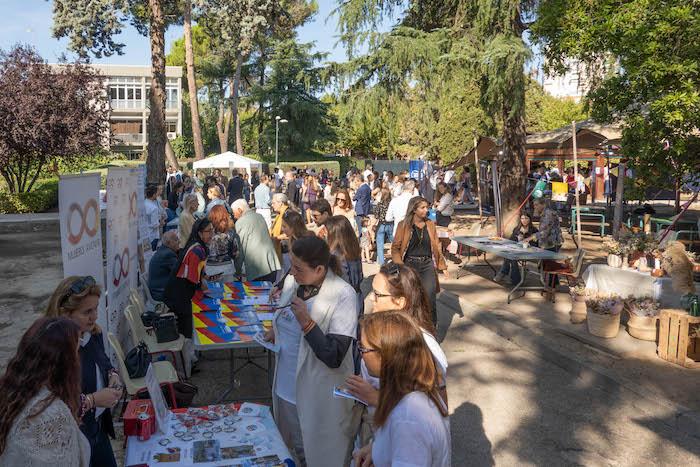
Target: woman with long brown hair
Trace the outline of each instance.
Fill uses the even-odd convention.
[[[122,385],[118,372],[112,365],[106,354],[102,332],[96,321],[101,292],[101,288],[92,276],[70,276],[60,282],[50,298],[46,313],[46,317],[63,317],[68,318],[78,325],[81,336],[79,350],[82,412],[82,421],[80,428],[91,445],[91,464],[96,466],[117,467],[109,438],[115,437],[111,411],[122,395]]]
[[[221,275],[221,280],[225,282],[230,282],[234,280],[235,269],[234,262],[238,253],[238,245],[235,233],[233,229],[234,224],[228,211],[223,205],[216,205],[209,212],[208,217],[214,228],[214,234],[209,245],[209,252],[206,265],[206,273],[208,277]]]
[[[329,246],[331,253],[337,257],[341,266],[342,278],[351,285],[356,292],[360,294],[360,285],[363,279],[361,251],[358,239],[349,221],[345,216],[339,215],[334,215],[326,221],[325,226],[327,230],[327,235],[326,240]]]
[[[333,216],[341,215],[347,218],[356,234],[354,235],[358,236],[358,228],[356,218],[356,213],[353,208],[351,196],[347,188],[341,188],[336,192],[335,203],[333,209]]]
[[[304,236],[313,235],[313,232],[308,230],[301,214],[296,211],[290,210],[286,210],[282,218],[281,232],[287,237],[286,243],[287,242],[289,247],[298,239]]]
[[[397,226],[394,240],[391,247],[392,258],[393,262],[406,265],[413,268],[419,274],[430,304],[433,324],[437,324],[436,303],[436,295],[439,290],[438,278],[436,268],[444,272],[445,277],[447,277],[447,267],[438,238],[435,223],[428,219],[428,213],[429,203],[425,198],[416,196],[409,201],[406,216]]]
[[[21,338],[15,356],[9,361],[6,371],[0,379],[0,465],[13,466],[52,467],[88,467],[90,463],[90,444],[79,429],[81,405],[80,400],[80,363],[78,352],[80,333],[79,326],[69,319],[43,317],[34,322]]]
[[[432,354],[424,340],[422,330],[412,318],[401,312],[372,313],[361,320],[361,343],[359,350],[370,376],[380,377],[382,382],[374,418],[376,429],[374,440],[355,454],[356,465],[361,466],[389,467],[395,465],[408,465],[438,467],[449,467],[451,463],[451,447],[448,411],[439,394],[439,378]]]

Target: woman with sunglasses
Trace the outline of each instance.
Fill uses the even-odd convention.
[[[361,467],[388,467],[392,466],[449,467],[451,463],[451,444],[448,411],[438,391],[439,379],[433,356],[425,342],[422,330],[415,321],[404,313],[388,312],[370,314],[361,321],[361,343],[359,350],[369,374],[382,379],[374,420],[376,428],[374,440],[355,454],[355,465]]]
[[[61,281],[50,298],[45,315],[52,318],[63,317],[68,318],[78,325],[80,333],[79,353],[82,409],[82,423],[80,427],[91,446],[91,466],[117,466],[109,438],[115,437],[111,411],[122,395],[122,384],[118,372],[112,365],[106,354],[102,332],[96,321],[101,289],[92,276],[71,276]]]
[[[356,336],[357,318],[356,292],[339,277],[338,264],[325,241],[315,236],[305,236],[293,242],[291,254],[291,273],[286,277],[281,292],[277,292],[279,303],[288,305],[277,310],[272,321],[273,330],[265,337],[281,345],[276,364],[272,394],[275,419],[285,442],[301,465],[318,466],[334,466],[349,465],[353,434],[359,421],[359,413],[353,418],[353,401],[349,399],[337,399],[333,397],[334,387],[342,384],[355,371],[351,345]]]
[[[448,278],[447,267],[437,233],[435,223],[428,219],[429,202],[424,198],[418,196],[410,199],[405,218],[398,224],[391,247],[392,261],[399,264],[406,264],[417,272],[425,289],[431,309],[431,317],[433,324],[437,325],[436,300],[436,295],[439,290],[439,285],[436,267]]]
[[[209,252],[208,246],[214,235],[214,227],[208,217],[195,222],[189,239],[184,249],[181,250],[177,265],[175,266],[166,286],[164,294],[164,301],[177,317],[178,331],[186,338],[191,339],[193,334],[192,313],[192,305],[191,301],[197,289],[207,292],[206,279],[204,270]]]
[[[79,428],[81,412],[80,395],[80,359],[78,355],[80,328],[73,320],[65,318],[43,317],[34,322],[21,338],[16,354],[10,359],[4,374],[0,379],[0,466],[79,467],[116,465],[113,460],[103,459],[91,463],[90,444]]]
[[[352,199],[349,192],[346,188],[338,189],[335,199],[335,204],[333,210],[333,216],[338,215],[345,216],[350,223],[356,236],[358,236],[358,228],[356,218],[357,216],[352,204]]]

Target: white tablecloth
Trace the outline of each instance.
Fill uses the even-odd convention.
[[[613,293],[625,298],[631,295],[636,297],[651,296],[664,308],[675,308],[680,306],[680,294],[672,289],[671,279],[666,276],[659,278],[654,277],[648,272],[640,272],[636,270],[615,268],[601,264],[593,264],[588,267],[583,275],[586,288],[608,293]],[[696,283],[696,289],[700,291],[700,283]]]

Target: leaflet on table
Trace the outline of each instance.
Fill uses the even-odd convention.
[[[347,391],[347,389],[341,386],[335,386],[333,390],[333,396],[336,398],[346,398],[354,400],[363,404],[368,405],[364,400],[358,398]]]
[[[258,332],[253,336],[253,340],[263,347],[273,352],[278,353],[280,349],[280,345],[277,343],[275,343],[265,340],[263,332]]]
[[[145,378],[146,387],[150,396],[154,409],[158,426],[158,430],[162,433],[168,435],[168,430],[169,410],[164,400],[159,381],[157,378],[155,369],[152,364],[149,364]]]

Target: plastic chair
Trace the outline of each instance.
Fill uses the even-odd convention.
[[[129,300],[131,305],[137,310],[139,314],[145,313],[146,307],[142,297],[138,290],[139,289],[132,289],[129,295]]]
[[[126,306],[124,313],[133,336],[135,345],[143,341],[147,346],[150,354],[155,355],[163,353],[170,354],[174,364],[178,363],[174,352],[179,353],[184,375],[187,376],[183,351],[185,340],[184,336],[180,334],[177,340],[169,342],[158,343],[156,337],[149,332],[149,329],[144,326],[137,308],[131,304]]]
[[[562,263],[551,261],[544,262],[543,267],[544,278],[547,285],[545,292],[550,300],[554,303],[554,293],[561,277],[565,277],[570,288],[575,286],[580,276],[586,252],[583,248],[579,248],[576,253],[573,259],[570,263]],[[557,275],[557,284],[551,283],[550,279],[552,275]]]
[[[119,341],[113,333],[108,333],[108,339],[117,356],[120,374],[125,386],[129,398],[134,398],[138,392],[146,388],[145,377],[139,378],[130,378],[125,362],[125,356]],[[177,408],[175,393],[173,383],[179,382],[179,378],[175,369],[170,362],[164,361],[152,362],[153,369],[156,375],[156,378],[161,386],[166,385],[170,396],[170,401],[173,408]],[[126,405],[125,400],[122,409],[122,415]]]

